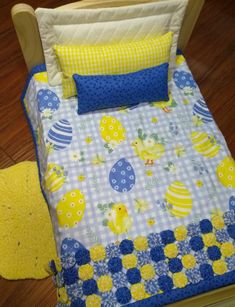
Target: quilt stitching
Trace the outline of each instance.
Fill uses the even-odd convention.
[[[80,274],[74,270],[69,271],[68,277],[77,282],[77,276],[81,276],[80,285],[85,275],[97,281],[88,283],[88,303],[94,304],[96,300],[117,300],[116,294],[110,293],[119,285],[125,288],[127,284],[138,285],[138,293],[146,293],[145,285],[147,281],[152,292],[160,285],[153,279],[171,272],[165,280],[167,285],[174,284],[173,275],[179,276],[180,284],[189,281],[184,288],[173,289],[167,294],[159,293],[143,300],[135,302],[136,306],[146,303],[159,305],[169,303],[179,299],[234,282],[234,211],[235,207],[234,184],[234,162],[228,151],[226,143],[218,129],[186,64],[182,55],[177,56],[177,68],[169,85],[171,99],[167,102],[149,105],[145,103],[135,108],[123,108],[92,113],[79,117],[76,113],[76,100],[70,98],[69,102],[62,99],[62,91],[60,87],[49,87],[45,67],[38,68],[33,72],[22,96],[22,100],[34,137],[42,189],[50,205],[59,255],[63,264],[63,270],[69,270],[77,266],[79,261],[86,261],[80,264]],[[56,211],[59,202],[63,203],[63,196],[82,198],[80,192],[85,196],[85,209],[83,217],[76,227],[59,227]],[[109,173],[115,166],[122,167],[117,162],[125,162],[127,168],[130,164],[135,176],[135,183],[129,192],[120,193],[112,188],[109,181]],[[153,161],[142,160],[131,145],[137,138],[142,142],[149,138],[154,131],[158,134],[151,137],[166,148],[163,156]],[[48,140],[50,128],[62,130],[69,122],[72,128],[67,130],[66,138],[72,139],[65,149],[52,149]],[[118,145],[105,136],[101,137],[100,129],[107,119],[113,120],[126,136]],[[60,248],[72,239],[77,249],[85,250],[90,263],[82,257],[65,257]],[[64,288],[63,273],[57,269],[57,282],[60,288],[59,295],[67,300],[70,291],[81,294],[82,287],[72,286],[70,290]],[[182,218],[176,217],[176,212],[182,205],[182,197],[187,200],[186,216]],[[120,209],[122,213],[118,223],[111,216]],[[122,244],[125,240],[132,241],[134,246]],[[98,289],[104,290],[110,289],[111,281],[107,276],[112,278],[112,290],[103,292]],[[44,99],[36,95],[41,89]],[[214,278],[208,281],[203,278],[208,275]],[[97,286],[98,292],[89,295]],[[114,259],[109,266],[106,259]],[[100,299],[96,297],[97,293],[102,293]],[[95,246],[95,252],[91,253],[90,249]],[[105,275],[98,285],[97,280]],[[155,253],[150,251],[159,246]],[[121,265],[122,271],[115,272]],[[184,244],[185,239],[191,243]],[[138,185],[144,189],[136,189]],[[195,279],[195,285],[190,281]],[[128,296],[130,292],[125,289]]]

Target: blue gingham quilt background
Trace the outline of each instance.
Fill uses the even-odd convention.
[[[172,279],[176,288],[181,288],[190,283],[191,295],[201,292],[193,284],[202,282],[204,270],[210,275],[210,268],[204,266],[203,253],[208,253],[213,268],[216,280],[215,287],[231,283],[231,278],[226,279],[226,274],[235,270],[235,249],[231,250],[235,237],[235,163],[230,153],[225,140],[217,126],[191,73],[183,56],[177,55],[177,64],[169,81],[169,101],[153,103],[146,102],[130,108],[126,107],[102,110],[82,115],[77,114],[77,98],[63,99],[61,86],[51,87],[48,83],[46,70],[42,68],[37,69],[30,79],[23,95],[23,103],[29,119],[35,141],[41,186],[50,210],[58,253],[62,260],[62,270],[56,278],[59,291],[67,291],[66,300],[60,295],[61,306],[83,306],[85,300],[88,306],[114,306],[134,302],[167,291],[173,287]],[[123,272],[129,276],[129,283],[120,289],[116,286],[109,255],[116,255],[116,245],[123,255],[130,253],[125,250],[131,246],[133,241],[135,248],[131,260],[133,265],[137,254],[139,258],[137,266],[141,271],[143,284],[137,282],[128,270],[127,260],[122,257]],[[177,275],[176,264],[172,264],[175,246],[166,247],[182,235],[185,241],[177,246],[180,251],[179,258],[183,264],[183,254],[191,253],[197,258],[192,271],[187,261],[181,273],[187,275]],[[164,251],[170,270],[169,276],[161,277],[160,266],[151,262],[157,262],[154,247],[159,243],[161,247],[166,244]],[[93,278],[100,278],[94,266],[104,262],[109,268],[109,274],[105,270],[102,282],[98,282],[98,288]],[[94,276],[86,281],[79,266],[90,262],[94,269]],[[149,277],[153,266],[159,279],[145,282],[144,264],[150,265]],[[200,225],[206,252],[202,250],[201,242],[197,232],[192,231],[195,225]],[[212,231],[209,220],[211,216],[217,243],[213,234],[208,240],[207,234]],[[83,248],[91,256],[76,256],[79,248]],[[163,237],[175,231],[175,238],[164,242]],[[215,284],[203,280],[205,289],[210,289]],[[230,249],[224,253],[222,244],[228,241]],[[227,262],[215,263],[221,254]],[[74,242],[72,254],[68,256],[70,245]],[[187,227],[187,236],[182,234],[185,230],[181,226]],[[93,268],[83,266],[89,272],[93,272]],[[152,260],[147,260],[145,253],[152,256]],[[196,234],[197,239],[185,239]],[[187,297],[185,293],[178,298]],[[92,249],[97,251],[92,256]]]

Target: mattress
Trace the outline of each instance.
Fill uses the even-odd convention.
[[[59,259],[52,260],[51,265],[55,283],[58,289],[59,306],[116,306],[132,304],[136,306],[160,306],[235,282],[235,163],[224,140],[190,71],[183,55],[179,54],[177,58],[177,65],[169,82],[170,99],[166,102],[151,103],[147,102],[134,107],[102,110],[82,115],[77,114],[77,98],[63,99],[61,86],[49,87],[45,65],[35,67],[30,75],[22,96],[22,100],[34,139],[42,191],[47,201],[51,214]]]

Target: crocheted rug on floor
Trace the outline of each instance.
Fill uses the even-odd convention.
[[[39,279],[47,277],[50,274],[48,270],[48,263],[52,258],[56,256],[56,252],[51,222],[48,208],[40,189],[37,166],[35,162],[23,162],[6,169],[0,170],[0,260],[0,276],[9,279],[19,279],[32,278]]]

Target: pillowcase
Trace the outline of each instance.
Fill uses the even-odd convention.
[[[140,40],[151,37],[163,35],[171,30],[174,34],[171,52],[171,67],[174,63],[178,38],[188,0],[165,0],[151,3],[120,7],[93,9],[75,9],[67,10],[39,8],[35,11],[40,33],[50,85],[58,85],[62,83],[62,71],[57,63],[55,54],[53,50],[53,45],[87,45],[110,44],[121,42],[127,42]]]
[[[107,75],[85,76],[74,74],[73,77],[76,84],[78,97],[78,114],[81,114],[101,109],[125,106],[132,106],[144,102],[149,102],[166,101],[169,99],[168,94],[168,63],[164,63],[164,64],[154,67],[149,68],[132,73],[116,75]]]
[[[172,41],[173,32],[170,32],[160,37],[142,40],[134,42],[108,45],[78,46],[69,46],[55,45],[54,48],[56,54],[61,68],[63,72],[62,86],[64,99],[76,95],[76,89],[72,77],[73,73],[77,73],[83,75],[118,74],[122,74],[132,72],[151,67],[156,66],[163,63],[168,62]]]

